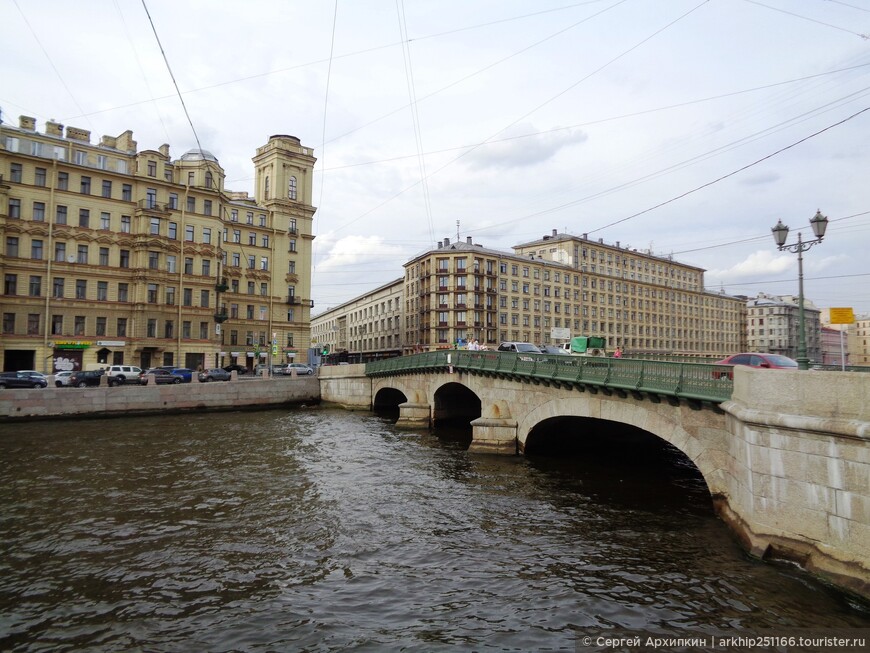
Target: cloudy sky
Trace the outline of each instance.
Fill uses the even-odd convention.
[[[804,255],[805,293],[819,307],[848,307],[870,315],[870,4],[864,0],[369,0],[0,0],[0,104],[4,121],[16,124],[20,113],[36,117],[41,132],[47,118],[91,130],[93,141],[131,129],[142,150],[169,143],[174,159],[199,143],[219,157],[230,190],[253,190],[252,156],[271,134],[290,133],[316,151],[314,310],[333,306],[402,275],[402,263],[448,236],[503,250],[557,230],[649,251],[707,269],[706,287],[732,294],[797,294],[798,256],[777,251],[769,230],[779,220],[810,239],[809,220],[819,208],[831,220],[825,240]]]

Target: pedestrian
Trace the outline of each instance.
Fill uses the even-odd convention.
[[[618,345],[614,353],[614,358],[621,358],[622,354],[621,348]]]

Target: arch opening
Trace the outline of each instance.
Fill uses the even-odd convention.
[[[434,395],[432,422],[434,432],[438,438],[466,442],[470,445],[472,438],[472,429],[471,422],[481,416],[481,400],[473,391],[461,384],[450,382],[437,389]]]
[[[400,412],[399,405],[405,403],[409,400],[404,393],[394,388],[382,388],[376,394],[373,400],[372,407],[372,411],[378,416],[384,419],[388,419],[394,423],[398,420]]]
[[[603,419],[572,416],[561,416],[544,420],[533,427],[526,440],[524,452],[531,465],[577,482],[584,496],[619,507],[648,512],[672,512],[709,515],[714,512],[713,501],[706,482],[700,470],[686,454],[656,435],[635,426]]]

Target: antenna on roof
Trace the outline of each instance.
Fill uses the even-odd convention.
[[[460,220],[457,219],[456,222],[457,232],[456,236],[457,238],[457,242],[459,241],[460,237]]]

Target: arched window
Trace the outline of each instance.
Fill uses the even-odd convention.
[[[270,199],[270,180],[269,176],[265,176],[265,197],[266,199]]]
[[[292,200],[297,200],[297,179],[294,175],[289,178],[288,191],[288,198]]]

